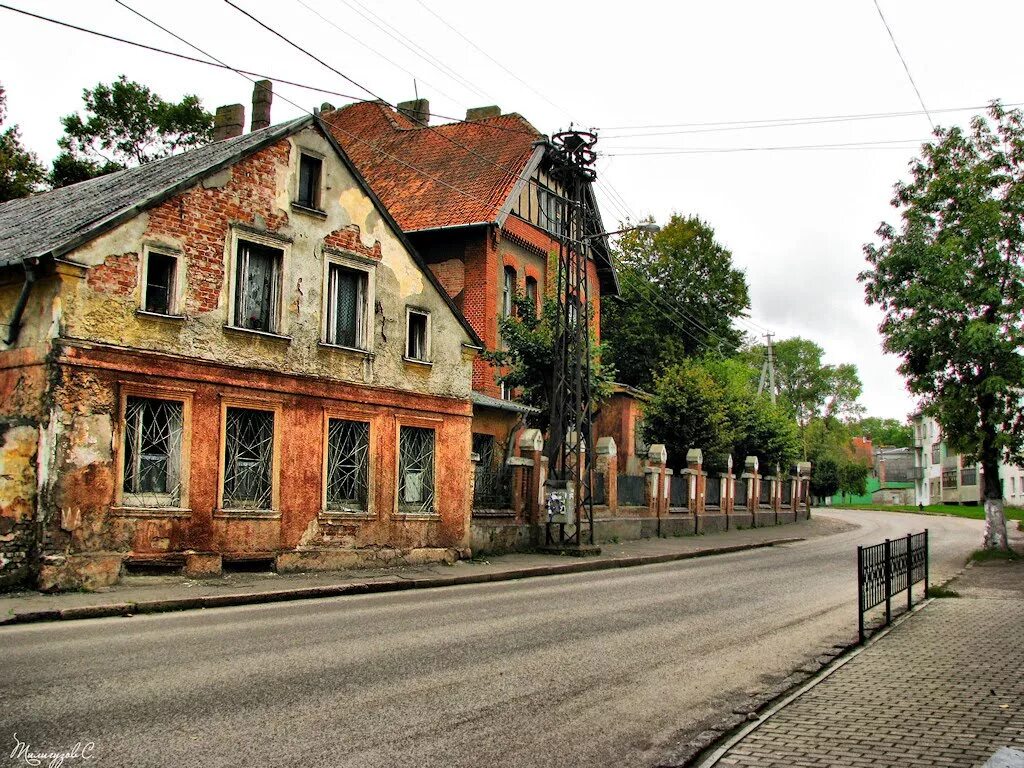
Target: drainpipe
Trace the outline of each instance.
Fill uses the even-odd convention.
[[[32,285],[36,279],[35,265],[28,260],[22,262],[25,272],[25,281],[19,295],[13,311],[6,340],[7,346],[12,346],[17,339],[20,331],[21,319],[30,294]]]

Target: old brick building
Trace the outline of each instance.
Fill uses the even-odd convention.
[[[512,296],[530,297],[539,308],[544,296],[553,290],[559,237],[562,231],[560,185],[549,175],[553,149],[549,141],[519,114],[502,114],[496,106],[468,110],[467,120],[429,126],[429,103],[423,99],[400,104],[398,110],[378,102],[358,103],[322,114],[325,122],[420,253],[490,351],[500,347],[499,320],[512,311]],[[474,434],[476,447],[498,458],[510,444],[525,412],[498,383],[494,367],[479,357],[473,367]],[[597,240],[588,272],[595,331],[599,328],[600,299],[619,292],[605,241]],[[600,223],[596,201],[590,192],[588,203]]]
[[[453,558],[468,542],[473,358],[483,342],[320,120],[310,117],[222,141],[170,158],[0,206],[0,319],[7,338],[0,351],[0,586],[35,577],[43,588],[95,587],[115,581],[124,566],[149,562],[180,563],[191,573],[211,573],[234,561],[266,560],[282,570]]]

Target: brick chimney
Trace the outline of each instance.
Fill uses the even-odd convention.
[[[242,135],[244,128],[244,106],[240,104],[236,104],[218,107],[215,114],[214,129],[214,140],[218,141],[236,137]]]
[[[475,121],[493,117],[497,117],[501,115],[501,110],[499,106],[495,105],[468,108],[466,112],[466,121]]]
[[[417,99],[398,103],[397,107],[399,112],[415,122],[425,125],[429,122],[430,112],[429,99]]]
[[[266,79],[255,82],[252,98],[251,131],[255,131],[271,126],[272,82]]]

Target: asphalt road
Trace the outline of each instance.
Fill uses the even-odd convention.
[[[781,677],[833,642],[855,633],[855,546],[930,527],[933,580],[952,575],[981,540],[981,522],[897,514],[828,512],[859,524],[857,529],[782,547],[661,565],[503,583],[170,614],[0,628],[0,765],[25,763],[9,758],[16,737],[36,751],[93,742],[92,761],[68,760],[64,766],[474,766],[628,766],[649,764],[665,741],[771,678]]]

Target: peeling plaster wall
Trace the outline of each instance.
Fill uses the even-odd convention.
[[[86,279],[67,283],[60,299],[66,304],[64,333],[67,337],[345,381],[464,398],[469,396],[471,360],[462,345],[470,340],[438,292],[425,277],[323,137],[313,127],[260,152],[132,220],[70,254],[68,258],[89,267]],[[225,329],[229,322],[232,225],[240,225],[291,240],[284,269],[282,334],[290,340]],[[320,345],[325,248],[351,253],[375,261],[376,305],[373,315],[373,355],[368,363],[364,355]],[[137,314],[141,304],[141,258],[144,244],[159,245],[183,252],[186,269],[183,321],[157,319]],[[324,158],[323,217],[292,208],[300,147]],[[431,311],[432,365],[428,367],[404,362],[406,305]]]

